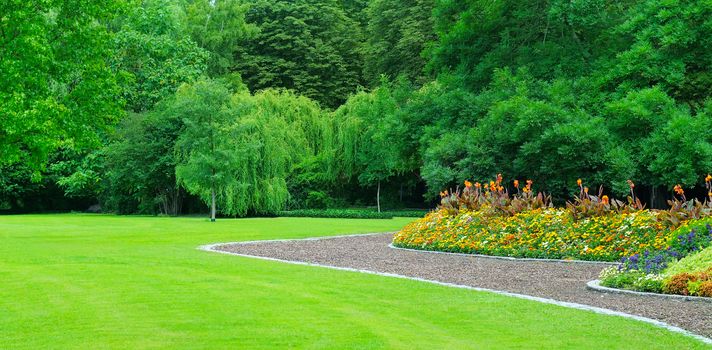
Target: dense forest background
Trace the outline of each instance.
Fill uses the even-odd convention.
[[[377,193],[384,208],[431,207],[440,190],[456,186],[464,180],[487,181],[501,172],[506,179],[533,179],[535,188],[563,201],[579,190],[575,179],[620,197],[629,191],[627,179],[635,180],[639,196],[651,206],[662,206],[675,184],[682,184],[692,194],[702,195],[701,180],[712,168],[712,2],[699,0],[549,0],[515,1],[467,0],[107,0],[4,1],[0,6],[0,211],[15,212],[99,209],[116,213],[179,214],[205,211],[213,193],[220,213],[227,216],[268,215],[286,209],[376,205]]]

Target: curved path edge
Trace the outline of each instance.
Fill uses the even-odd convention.
[[[622,317],[647,323],[681,334],[697,339],[706,344],[712,344],[712,339],[669,324],[658,320],[626,313],[583,304],[562,301],[523,294],[451,283],[434,280],[382,272],[306,262],[289,260],[231,252],[217,249],[218,247],[228,245],[238,245],[273,242],[283,242],[309,240],[318,240],[358,236],[385,234],[390,232],[359,234],[291,239],[257,240],[249,241],[216,243],[198,246],[197,249],[204,251],[223,254],[298,265],[327,268],[336,270],[362,273],[381,276],[411,280],[450,287],[491,293],[570,308],[594,312],[599,314]]]
[[[712,303],[712,298],[704,297],[691,296],[645,292],[636,291],[617,288],[605,287],[600,284],[601,281],[597,279],[598,280],[592,280],[586,284],[587,289],[599,292],[606,293],[626,294],[633,295],[651,297],[665,299],[670,299],[684,301],[699,301],[703,302]]]

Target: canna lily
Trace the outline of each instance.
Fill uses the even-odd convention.
[[[584,193],[587,194],[589,193],[589,188],[588,187],[584,187]]]
[[[582,186],[582,179],[578,178],[580,179],[577,179],[577,184],[579,187]]]
[[[479,189],[481,186],[482,185],[478,182],[477,181],[474,185],[476,189],[477,188]]]
[[[705,179],[705,182],[712,182],[712,174],[708,174]]]
[[[466,180],[464,182],[465,187],[468,188],[472,187],[472,183],[470,181]]]
[[[684,195],[684,191],[680,185],[678,183],[674,188],[674,192],[679,195]]]
[[[518,180],[514,180],[514,186],[515,188],[519,188],[519,182]]]
[[[602,203],[607,205],[608,203],[609,205],[609,197],[607,195],[603,195],[601,201],[602,199]]]

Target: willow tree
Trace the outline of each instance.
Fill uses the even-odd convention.
[[[249,213],[270,214],[283,210],[290,195],[287,186],[287,179],[300,164],[321,157],[330,148],[332,143],[330,119],[315,102],[286,91],[267,90],[254,95],[244,90],[231,94],[228,88],[218,81],[201,81],[193,85],[182,88],[177,95],[172,109],[182,117],[186,126],[175,147],[181,155],[176,171],[178,179],[188,192],[197,195],[211,205],[211,218],[214,219],[217,206],[222,214],[230,216],[244,216]]]
[[[379,213],[381,209],[380,201],[381,184],[404,170],[405,136],[407,129],[397,112],[404,101],[394,85],[382,79],[381,86],[371,92],[360,92],[350,97],[348,101],[335,112],[335,118],[337,125],[337,154],[339,165],[346,172],[347,176],[357,177],[362,186],[376,186],[376,203]]]
[[[287,178],[302,164],[323,156],[331,146],[332,141],[330,121],[315,102],[287,91],[266,90],[254,95],[244,93],[234,95],[230,107],[237,117],[233,125],[229,126],[229,142],[231,151],[235,158],[235,168],[231,170],[232,181],[225,194],[223,211],[227,214],[241,216],[251,212],[261,214],[268,214],[283,210],[290,195],[287,184]]]
[[[210,203],[211,213],[211,221],[215,221],[218,193],[224,193],[230,190],[234,181],[230,172],[238,166],[236,154],[230,148],[229,136],[230,131],[229,126],[233,123],[235,116],[229,107],[231,100],[231,95],[227,87],[217,81],[201,80],[194,84],[181,87],[175,97],[172,108],[173,112],[183,120],[185,127],[176,144],[176,148],[181,157],[176,167],[176,178],[191,193],[197,195],[206,203]]]

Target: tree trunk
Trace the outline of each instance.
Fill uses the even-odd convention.
[[[211,188],[211,222],[215,222],[216,221],[215,217],[216,213],[216,198],[215,189],[213,185]]]
[[[377,206],[379,214],[381,212],[380,201],[380,181],[379,179],[377,186]]]

